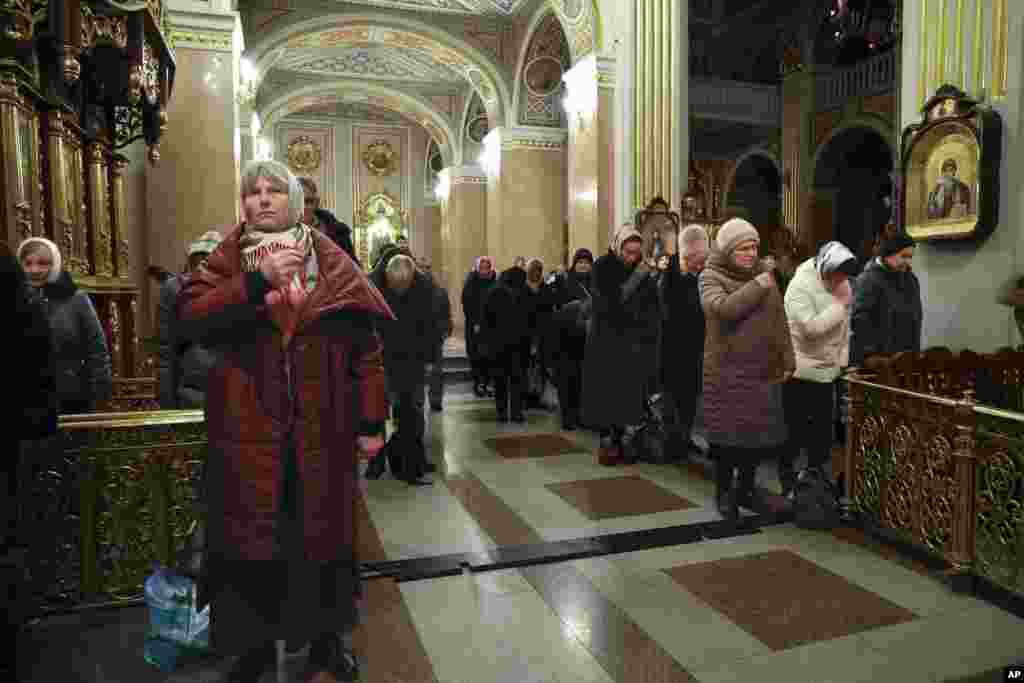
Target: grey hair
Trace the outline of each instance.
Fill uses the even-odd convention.
[[[690,254],[695,246],[699,244],[709,245],[710,240],[707,232],[704,227],[696,224],[690,224],[681,231],[678,238],[678,250],[681,258]]]
[[[304,191],[301,182],[288,168],[285,164],[275,160],[253,160],[246,163],[241,174],[241,195],[243,199],[247,196],[254,193],[258,179],[263,178],[276,187],[288,193],[289,216],[290,224],[298,223],[302,218],[304,210]]]
[[[416,265],[412,258],[404,254],[397,254],[388,261],[386,268],[386,276],[389,281],[393,279],[399,281],[408,281],[412,279],[416,270]]]

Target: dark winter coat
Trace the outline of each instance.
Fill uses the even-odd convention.
[[[315,227],[323,232],[330,238],[361,268],[362,266],[356,255],[350,226],[336,218],[333,213],[325,209],[316,209],[314,213],[316,220]]]
[[[461,302],[465,323],[465,335],[467,354],[471,360],[476,361],[481,357],[479,346],[480,336],[474,327],[481,324],[483,313],[483,303],[489,293],[497,284],[496,275],[485,279],[474,269],[466,276],[461,295]]]
[[[271,288],[261,273],[242,271],[239,241],[244,225],[236,229],[213,251],[204,270],[190,279],[179,297],[179,316],[184,337],[215,348],[224,355],[208,380],[206,411],[209,448],[206,476],[209,560],[204,592],[213,599],[211,634],[215,648],[231,655],[276,638],[310,639],[322,631],[342,629],[354,619],[352,597],[357,583],[356,532],[356,436],[384,432],[385,400],[381,342],[374,331],[374,320],[392,317],[385,300],[341,249],[319,232],[312,233],[319,271],[317,283],[302,305],[295,331],[287,348],[263,301]],[[290,610],[278,617],[282,603]]]
[[[661,350],[661,363],[662,379],[666,388],[672,391],[700,391],[705,337],[705,317],[701,301],[698,275],[681,272],[679,268],[679,256],[675,253],[670,260],[669,266],[660,279],[661,296],[664,306],[664,315]]]
[[[386,285],[386,268],[391,259],[400,252],[395,251],[383,256],[370,277],[383,296],[394,315],[393,319],[381,320],[378,327],[383,342],[385,368],[393,390],[406,386],[411,381],[422,378],[424,366],[435,358],[437,345],[442,336],[442,329],[436,313],[436,287],[430,277],[419,271],[415,272],[413,282],[405,293],[400,295]]]
[[[181,338],[177,314],[177,299],[188,276],[183,274],[167,279],[161,287],[158,305],[158,337],[159,341],[158,364],[158,396],[161,409],[200,409],[204,407],[207,379],[220,358],[216,350]]]
[[[852,332],[850,362],[851,366],[863,366],[864,359],[873,354],[887,355],[905,351],[921,351],[923,312],[919,281],[913,271],[899,272],[889,269],[878,259],[873,259],[857,278],[852,313]]]
[[[591,296],[592,282],[591,273],[581,274],[572,271],[556,276],[552,285],[552,291],[555,305],[559,307],[575,300],[589,300]]]
[[[583,384],[583,415],[587,424],[599,427],[624,426],[640,423],[644,417],[644,405],[650,381],[656,376],[658,364],[658,347],[661,323],[661,308],[654,274],[641,265],[635,279],[631,281],[634,271],[628,269],[619,257],[610,252],[596,260],[592,271],[594,286],[591,320],[586,343]]]
[[[483,313],[481,327],[481,337],[489,361],[496,367],[512,374],[526,368],[529,353],[534,315],[533,304],[527,291],[525,270],[513,266],[502,273],[496,287],[489,291],[483,303]]]
[[[732,265],[727,257],[714,250],[699,280],[701,299],[706,318],[706,332],[703,377],[704,422],[709,442],[716,445],[749,448],[760,448],[781,445],[787,438],[782,399],[783,374],[795,370],[795,358],[781,293],[776,286],[764,287],[754,279],[756,272],[744,272]]]
[[[4,262],[0,267],[0,294],[3,298],[3,317],[17,333],[12,336],[14,346],[10,349],[13,369],[12,387],[18,387],[17,400],[10,403],[7,436],[15,445],[4,453],[16,453],[18,440],[37,439],[54,434],[57,428],[57,368],[50,323],[41,299],[30,290],[20,265],[12,255],[5,254]]]
[[[38,293],[49,321],[57,371],[57,392],[62,412],[67,412],[67,405],[74,409],[91,411],[96,403],[109,400],[112,392],[112,376],[111,361],[105,333],[89,296],[78,288],[65,270],[55,282],[46,284]]]

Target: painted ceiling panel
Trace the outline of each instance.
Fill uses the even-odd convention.
[[[529,0],[346,0],[355,4],[379,7],[449,13],[488,15],[512,15]]]
[[[427,53],[398,47],[386,47],[379,45],[354,45],[324,48],[306,47],[288,49],[274,66],[281,69],[309,73],[377,79],[428,82],[464,82],[464,77],[447,66],[436,61]]]

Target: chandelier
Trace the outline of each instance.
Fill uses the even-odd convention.
[[[822,13],[822,26],[826,39],[830,41],[836,49],[841,61],[857,61],[861,58],[889,47],[898,39],[900,31],[900,20],[898,8],[898,0],[826,0]]]

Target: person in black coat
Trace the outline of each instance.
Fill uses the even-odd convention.
[[[611,466],[625,462],[624,435],[627,426],[640,424],[646,417],[645,404],[652,378],[656,377],[661,320],[660,299],[654,274],[642,257],[643,237],[629,223],[618,230],[609,252],[598,259],[594,266],[593,310],[589,325],[584,364],[583,416],[589,426],[603,432],[598,454],[598,463]]]
[[[465,322],[464,330],[467,354],[471,364],[475,392],[478,397],[486,396],[489,373],[485,357],[480,353],[480,334],[484,299],[497,282],[492,259],[488,256],[480,256],[465,280],[461,296],[461,301]]]
[[[362,265],[356,255],[350,226],[336,218],[331,212],[324,209],[316,209],[314,213],[315,221],[313,227],[320,229],[333,241],[361,268]]]
[[[422,475],[434,469],[426,460],[424,406],[426,386],[426,365],[433,360],[437,341],[442,334],[436,313],[436,289],[430,277],[418,271],[411,257],[395,246],[382,258],[369,278],[378,287],[395,316],[394,320],[381,320],[378,325],[384,348],[384,364],[388,392],[399,427],[385,448],[371,463],[366,472],[367,478],[378,478],[383,472],[386,458],[390,462],[393,475],[411,485],[429,483],[420,479]]]
[[[582,248],[576,251],[569,271],[556,277],[552,287],[556,311],[552,316],[550,354],[550,362],[555,371],[558,389],[562,428],[566,430],[573,430],[581,425],[581,402],[587,323],[591,305],[591,271],[593,264],[593,255],[588,249]]]
[[[915,247],[913,239],[904,234],[897,234],[882,241],[878,258],[871,261],[857,279],[854,288],[850,366],[861,367],[866,358],[875,354],[888,355],[906,351],[921,351],[923,312],[919,281],[910,268]]]
[[[660,285],[664,316],[660,351],[661,361],[661,379],[673,414],[665,450],[667,457],[676,460],[683,459],[689,450],[701,451],[691,438],[701,386],[705,329],[705,319],[699,291],[699,276],[707,259],[709,239],[706,230],[698,225],[689,225],[679,234],[679,252],[670,256],[669,265],[662,275]]]
[[[518,267],[512,267],[501,274],[497,286],[488,293],[483,305],[481,332],[495,384],[495,396],[497,412],[499,422],[506,422],[510,416],[513,422],[524,423],[523,405],[526,372],[530,349],[530,322],[532,314],[527,296],[526,271]]]
[[[0,299],[3,303],[3,318],[8,329],[16,331],[10,338],[9,350],[13,374],[10,379],[17,392],[17,400],[10,402],[5,409],[8,420],[3,433],[6,445],[0,458],[0,482],[4,486],[0,495],[0,593],[11,598],[6,602],[2,627],[6,642],[15,643],[17,632],[29,616],[24,566],[10,552],[27,542],[26,530],[18,528],[19,476],[23,441],[40,439],[56,434],[58,417],[55,355],[51,343],[51,332],[47,315],[41,303],[29,290],[25,273],[6,243],[0,243]],[[0,673],[8,674],[3,680],[15,680],[14,664],[18,658],[8,656],[6,663],[0,663]]]

